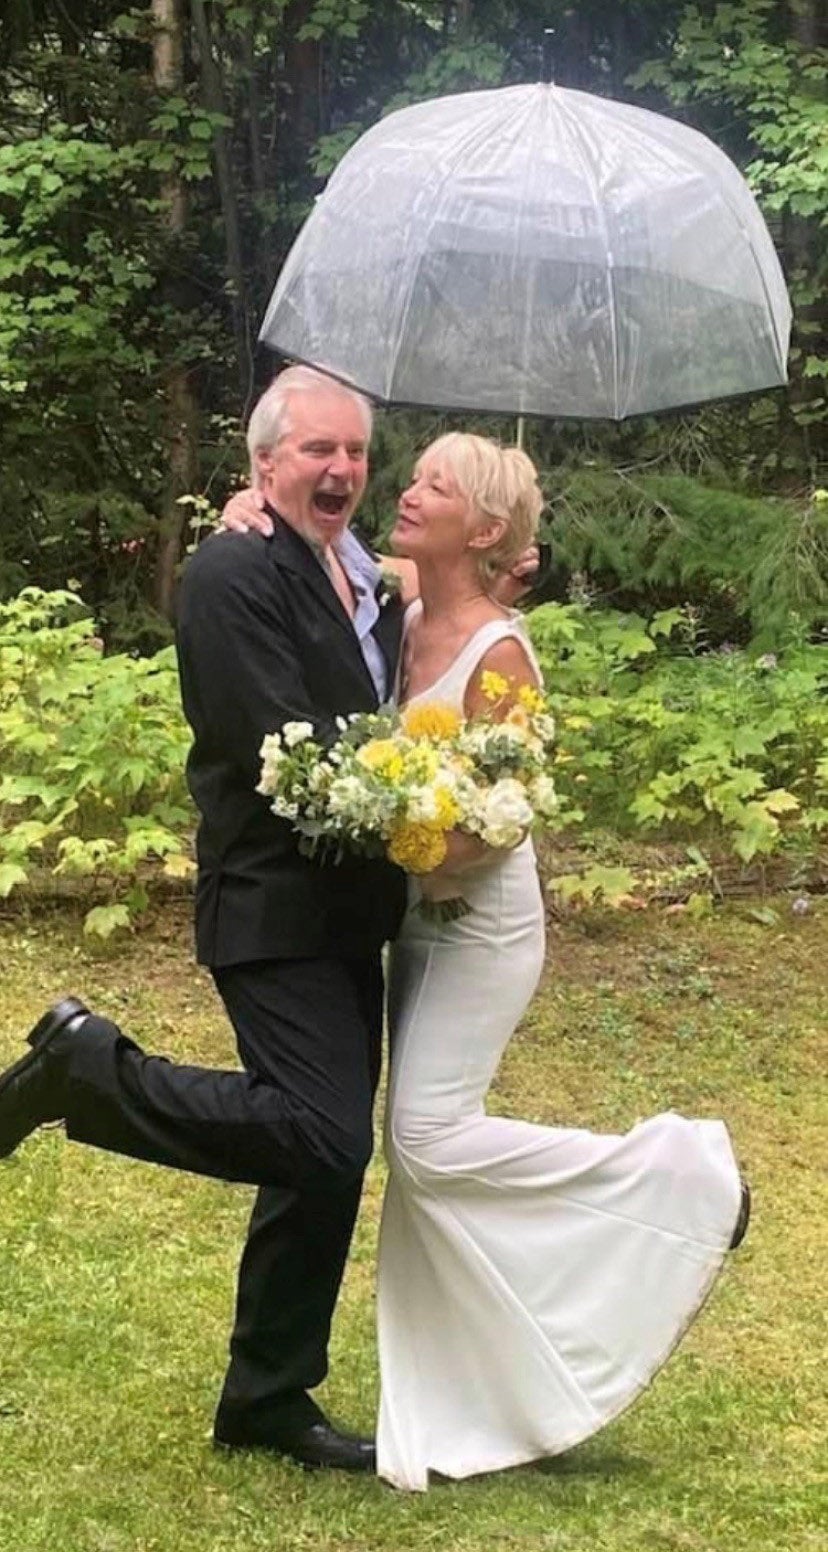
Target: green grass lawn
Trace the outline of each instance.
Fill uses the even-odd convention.
[[[727,1117],[755,1192],[752,1230],[678,1354],[635,1408],[593,1440],[554,1461],[460,1484],[438,1482],[426,1496],[400,1495],[378,1481],[309,1473],[266,1456],[222,1457],[210,1447],[212,1411],[223,1372],[237,1258],[253,1192],[125,1161],[67,1143],[59,1131],[42,1132],[0,1168],[0,1552],[321,1552],[417,1548],[456,1552],[718,1552],[826,1548],[825,1358],[828,901],[798,920],[783,900],[776,925],[759,925],[743,905],[700,922],[651,913],[583,916],[553,930],[548,976],[499,1075],[493,1107],[526,1118],[620,1130],[658,1108]],[[0,921],[0,1062],[12,1061],[31,1022],[58,993],[78,992],[156,1052],[224,1066],[235,1062],[231,1039],[210,980],[193,966],[186,909],[175,908],[127,946],[91,949],[64,914]],[[382,1178],[378,1163],[371,1176],[335,1331],[331,1377],[320,1396],[330,1413],[349,1424],[371,1426],[377,1385],[373,1323],[373,1263]]]

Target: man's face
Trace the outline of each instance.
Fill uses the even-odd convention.
[[[261,491],[286,521],[310,543],[327,548],[347,527],[363,493],[367,477],[367,435],[362,413],[357,403],[336,391],[291,393],[287,407],[289,429],[272,450],[256,454]]]

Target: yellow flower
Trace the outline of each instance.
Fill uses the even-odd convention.
[[[481,687],[484,697],[494,703],[508,693],[509,687],[508,680],[502,675],[493,671],[485,670],[481,676]]]
[[[452,829],[458,822],[461,816],[461,809],[451,791],[445,787],[437,785],[432,791],[436,802],[436,816],[433,822],[443,831]]]
[[[436,777],[441,766],[441,759],[437,749],[421,738],[414,746],[406,751],[404,776],[419,786],[428,783]]]
[[[407,871],[416,874],[429,872],[445,860],[447,845],[444,832],[429,824],[402,821],[392,827],[387,846],[387,858]]]
[[[429,702],[418,706],[414,706],[404,712],[401,719],[403,730],[412,739],[447,739],[456,735],[461,725],[461,719],[451,707],[437,702]]]
[[[403,774],[404,764],[402,757],[393,739],[374,739],[369,741],[358,750],[356,758],[366,769],[386,777],[392,781],[398,780]]]
[[[539,713],[544,709],[545,700],[541,691],[529,685],[522,685],[518,692],[518,702],[530,713]]]

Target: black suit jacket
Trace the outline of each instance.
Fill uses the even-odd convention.
[[[372,952],[397,931],[404,907],[404,875],[387,862],[353,858],[339,864],[314,862],[302,856],[290,824],[271,815],[268,799],[257,793],[262,738],[289,720],[309,720],[322,737],[334,739],[336,715],[377,708],[377,695],[352,624],[321,564],[298,534],[274,514],[275,532],[270,540],[254,534],[209,537],[186,565],[177,605],[177,643],[184,710],[195,736],[187,767],[190,788],[199,810],[196,932],[198,961],[215,967],[267,958],[349,956]],[[394,597],[383,606],[373,633],[385,656],[391,685],[399,651],[402,617],[400,601]]]

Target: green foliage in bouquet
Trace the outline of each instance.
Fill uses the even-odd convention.
[[[85,930],[105,937],[140,913],[147,904],[146,880],[156,871],[182,879],[192,872],[189,839],[193,818],[183,775],[189,735],[181,714],[174,655],[169,647],[150,659],[103,655],[90,618],[74,593],[29,588],[0,607],[0,898],[46,872],[56,878],[88,879],[107,899],[87,912]]]
[[[828,647],[793,638],[778,655],[728,647],[700,653],[693,610],[664,610],[648,621],[637,615],[593,610],[580,604],[548,605],[537,608],[529,618],[531,633],[545,670],[548,699],[556,715],[559,742],[555,779],[559,800],[558,827],[576,826],[631,836],[690,839],[701,866],[700,846],[748,862],[758,857],[786,854],[805,864],[816,860],[828,830]]]

